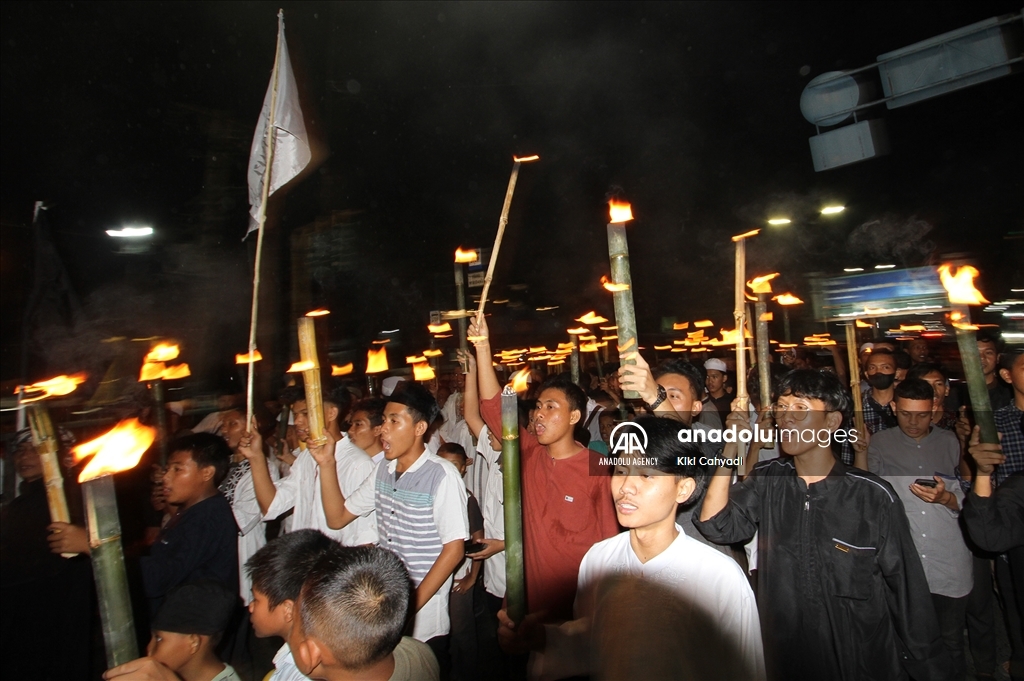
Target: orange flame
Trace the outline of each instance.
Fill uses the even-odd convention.
[[[79,384],[83,383],[88,376],[84,373],[79,373],[69,376],[63,375],[26,386],[19,386],[15,391],[15,395],[23,392],[21,400],[22,404],[41,400],[53,396],[61,396],[69,394],[75,390]]]
[[[368,350],[367,357],[367,364],[366,373],[369,374],[385,372],[389,370],[386,348],[382,345],[380,348]]]
[[[250,353],[236,354],[235,359],[236,364],[247,364],[252,362],[261,361],[262,359],[261,353],[256,349],[250,356]]]
[[[541,346],[533,347],[532,345],[529,349],[529,353],[533,354],[536,353],[545,353],[549,352],[545,346]]]
[[[315,363],[309,359],[305,361],[301,361],[294,363],[287,369],[287,373],[298,373],[313,369],[315,368]]]
[[[474,250],[464,250],[458,247],[455,252],[455,263],[469,263],[476,262],[478,258],[477,252]]]
[[[858,319],[859,320],[855,320],[855,327],[858,328],[872,328],[872,325],[862,321]]]
[[[601,324],[605,323],[609,320],[597,314],[592,310],[581,317],[575,320],[586,325]]]
[[[598,343],[594,342],[589,342],[581,345],[579,350],[582,352],[597,352],[600,347]]]
[[[634,219],[632,213],[630,204],[628,203],[617,201],[613,199],[609,203],[610,222],[614,224],[627,222]]]
[[[513,389],[516,393],[520,393],[524,392],[528,389],[530,373],[528,368],[525,367],[512,376],[511,382]]]
[[[773,312],[769,311],[764,313],[760,316],[759,321],[773,321]]]
[[[145,452],[154,443],[157,431],[152,427],[141,425],[137,418],[120,422],[111,430],[97,438],[74,447],[72,453],[76,463],[95,455],[91,462],[84,468],[78,478],[79,482],[86,482],[101,476],[131,469],[136,466]]]
[[[330,314],[330,310],[323,308],[319,308],[314,310],[310,311],[305,314],[306,317],[315,317],[326,316]]]
[[[601,276],[601,283],[603,287],[610,292],[620,292],[630,290],[630,285],[623,283],[621,284],[610,281],[606,276]]]
[[[177,344],[165,343],[160,343],[153,347],[143,360],[146,362],[166,362],[176,359],[180,353],[180,349]]]
[[[761,293],[772,293],[770,281],[780,275],[777,272],[757,277],[747,282],[747,286],[756,294]]]
[[[900,324],[899,331],[908,332],[914,331],[919,332],[923,332],[927,330],[925,326],[917,324],[917,325],[912,324],[908,325]]]
[[[791,293],[783,293],[772,298],[779,304],[785,306],[803,304],[803,301]]]
[[[428,349],[423,352],[424,357],[435,357],[443,355],[443,351],[438,349]]]
[[[585,327],[580,327],[576,328],[571,328],[566,331],[571,335],[578,335],[587,334],[590,330]]]
[[[531,162],[536,161],[540,159],[539,155],[534,154],[529,156],[523,157],[519,157],[513,156],[514,163],[518,163]]]
[[[960,266],[954,275],[952,271],[952,265],[944,264],[938,268],[941,282],[948,294],[950,302],[955,305],[976,305],[985,304],[989,302],[974,286],[973,280],[979,273],[977,269],[971,266]]]
[[[698,329],[708,328],[713,326],[715,324],[710,320],[700,320],[694,322],[694,327]]]
[[[737,242],[750,237],[757,235],[760,231],[760,229],[755,229],[739,235],[737,235],[732,237],[732,241]]]
[[[417,381],[428,381],[435,378],[435,373],[430,365],[426,361],[413,363],[413,378]]]
[[[683,322],[681,323],[673,323],[673,330],[683,330],[688,329],[689,325],[689,322]]]
[[[340,366],[336,365],[332,365],[331,368],[332,369],[331,374],[333,376],[343,376],[348,375],[352,373],[354,369],[353,363],[352,362]]]
[[[406,356],[405,360],[407,364],[413,364],[425,362],[426,358],[423,356],[417,356]]]
[[[428,331],[433,334],[451,332],[452,330],[450,323],[446,322],[441,323],[443,324],[428,324]]]
[[[655,345],[653,350],[660,351],[670,350],[672,349],[672,345],[668,345],[662,346]]]
[[[165,368],[162,378],[166,380],[172,380],[185,378],[191,376],[190,368],[187,363],[182,363]]]
[[[168,367],[162,362],[146,362],[142,367],[140,373],[139,382],[155,381],[159,379],[172,380],[184,378],[190,376],[190,369],[187,363],[184,363]]]
[[[971,324],[969,316],[958,310],[954,310],[949,316],[952,325],[957,328],[969,330],[977,330],[978,326]]]

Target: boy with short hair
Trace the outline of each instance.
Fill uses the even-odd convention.
[[[231,454],[229,447],[222,437],[206,433],[197,433],[176,439],[169,446],[170,454],[163,480],[167,502],[178,506],[178,511],[167,523],[150,549],[150,555],[141,559],[143,582],[152,613],[156,613],[169,591],[179,584],[206,579],[214,580],[233,590],[238,590],[237,528],[229,502],[219,493],[218,488],[229,466]]]
[[[339,544],[317,530],[303,529],[284,535],[268,543],[249,559],[245,566],[252,582],[252,600],[249,605],[250,619],[256,635],[261,638],[275,636],[287,639],[298,616],[297,603],[306,577],[321,558]],[[307,678],[296,667],[292,652],[286,642],[274,657],[274,681],[302,681]]]
[[[780,380],[774,410],[782,450],[787,456],[761,463],[743,481],[731,486],[731,470],[721,468],[713,477],[694,523],[708,539],[722,544],[748,541],[758,533],[758,597],[767,673],[770,679],[832,679],[839,681],[906,678],[946,679],[952,667],[944,650],[926,578],[912,538],[903,504],[888,483],[872,474],[843,464],[833,453],[830,442],[850,436],[839,428],[850,409],[850,397],[836,375],[809,370],[794,370]],[[726,426],[749,427],[747,414],[733,412]],[[724,458],[735,457],[736,442],[725,445]]]
[[[428,646],[416,639],[402,636],[410,606],[410,576],[402,560],[396,554],[378,547],[355,547],[338,547],[323,557],[304,584],[298,605],[300,617],[289,639],[299,670],[313,678],[337,681],[359,678],[365,681],[439,681],[438,663]]]

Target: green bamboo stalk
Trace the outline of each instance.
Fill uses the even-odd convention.
[[[612,284],[627,284],[626,290],[613,292],[613,299],[618,339],[618,347],[623,351],[629,353],[639,352],[630,272],[628,246],[626,236],[625,223],[608,223],[607,231]],[[639,399],[639,393],[627,389],[623,394],[624,399]],[[636,364],[635,359],[624,359],[623,364]]]
[[[987,386],[984,376],[977,344],[976,329],[966,328],[958,325],[955,332],[964,372],[975,422],[980,428],[981,442],[987,444],[999,444],[999,438],[995,423]],[[970,325],[970,313],[968,307],[957,307],[962,313],[962,324]]]
[[[502,458],[506,568],[506,595],[508,615],[513,622],[518,623],[522,621],[526,613],[523,542],[522,498],[521,487],[520,450],[517,395],[510,385],[504,388],[501,395],[502,433]]]

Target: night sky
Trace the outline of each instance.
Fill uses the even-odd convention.
[[[356,211],[360,226],[339,276],[318,284],[322,303],[332,307],[332,341],[362,349],[376,330],[406,327],[409,347],[425,343],[428,310],[451,307],[451,255],[456,246],[487,246],[493,240],[513,154],[540,154],[543,161],[523,168],[496,277],[494,297],[508,297],[511,283],[529,286],[513,295],[524,307],[496,311],[497,325],[547,337],[590,308],[611,314],[610,299],[597,282],[608,269],[605,198],[613,193],[632,201],[637,219],[628,229],[640,333],[659,331],[663,316],[731,323],[731,235],[759,226],[780,211],[795,221],[789,227],[767,230],[749,247],[748,272],[782,271],[781,289],[809,295],[806,274],[892,261],[901,266],[935,264],[951,253],[971,258],[983,272],[980,286],[993,300],[1024,284],[1021,210],[1024,82],[1018,74],[904,108],[870,110],[886,122],[893,152],[887,157],[815,174],[807,143],[815,128],[800,115],[799,96],[808,81],[822,72],[868,65],[880,54],[993,16],[1019,11],[1020,2],[860,3],[357,3],[283,2],[289,46],[314,147],[314,168],[271,206],[270,228],[285,233],[333,211]],[[2,8],[2,245],[3,379],[18,376],[23,312],[30,284],[32,204],[45,198],[53,239],[88,318],[72,331],[35,334],[38,344],[56,336],[77,339],[76,361],[106,335],[171,334],[201,307],[215,310],[219,354],[243,351],[248,314],[245,171],[249,146],[272,66],[278,3],[30,3],[6,2]],[[134,222],[152,224],[158,232],[155,251],[141,256],[120,255],[103,230]],[[846,213],[826,221],[817,211],[828,202],[846,204]],[[541,315],[534,306],[559,306]]]

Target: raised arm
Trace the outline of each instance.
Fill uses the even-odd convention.
[[[468,338],[474,345],[476,351],[477,365],[477,376],[480,401],[490,399],[500,392],[501,386],[493,367],[488,326],[484,318],[471,320],[468,329]],[[467,377],[467,393],[469,382]]]
[[[464,362],[467,367],[467,373],[465,378],[464,399],[464,418],[474,437],[478,438],[483,427],[485,425],[480,413],[480,398],[478,384],[478,373],[476,359],[473,354],[459,350],[459,356]]]
[[[264,453],[262,439],[257,429],[254,417],[249,430],[239,440],[239,451],[250,463],[250,467],[256,499],[261,513],[265,515],[268,511],[277,493],[276,488],[271,477],[266,457]]]

